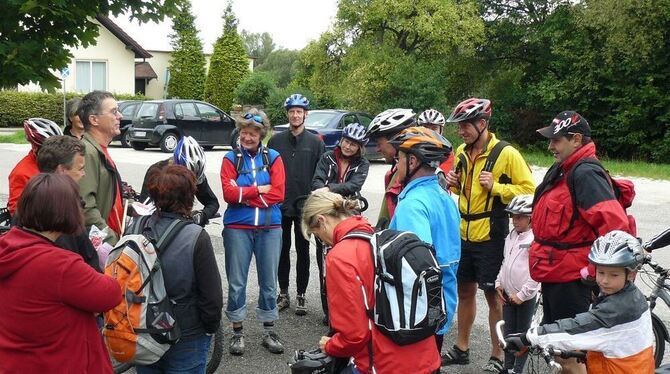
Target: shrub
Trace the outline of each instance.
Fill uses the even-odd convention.
[[[0,127],[21,127],[25,119],[33,117],[40,117],[52,120],[63,127],[63,95],[58,93],[25,92],[11,91],[13,90],[3,91],[0,91]],[[115,94],[117,100],[143,100],[147,98],[141,95],[121,94]],[[74,93],[66,93],[66,100],[82,95]]]
[[[277,88],[270,74],[262,72],[253,72],[250,76],[240,83],[235,92],[237,103],[242,104],[256,105],[265,103],[267,99]]]

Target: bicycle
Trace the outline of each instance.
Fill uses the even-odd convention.
[[[220,324],[216,332],[212,336],[207,358],[206,374],[211,374],[215,373],[219,366],[223,355],[224,337],[224,333],[223,324]],[[111,358],[114,371],[117,374],[124,373],[136,365],[130,363],[120,363]]]
[[[654,354],[655,366],[659,367],[663,359],[665,351],[665,343],[670,341],[670,336],[666,327],[662,321],[653,311],[656,305],[656,302],[659,297],[670,308],[670,282],[668,280],[670,269],[664,268],[652,260],[652,255],[646,254],[643,259],[643,268],[637,273],[642,282],[652,290],[647,297],[652,320],[652,326],[654,337]],[[650,240],[641,245],[644,250],[649,252],[670,245],[670,228]]]
[[[528,352],[541,358],[545,363],[544,365],[539,362],[535,365],[527,361],[526,370],[527,374],[534,374],[545,373],[556,374],[561,372],[562,366],[554,360],[555,357],[559,357],[564,359],[575,358],[580,362],[585,362],[586,358],[586,353],[581,351],[560,350],[551,346],[543,347],[535,345],[528,347]],[[499,346],[504,350],[508,349],[503,332],[504,322],[503,320],[496,322],[496,334],[499,342]]]
[[[9,212],[8,208],[0,208],[0,235],[1,235],[9,231],[11,227],[11,216]]]
[[[291,374],[321,374],[330,373],[333,371],[335,363],[332,357],[329,356],[318,348],[310,351],[300,350],[296,351],[293,357],[288,363],[288,365],[291,370]]]

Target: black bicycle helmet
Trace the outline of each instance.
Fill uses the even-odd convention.
[[[292,374],[310,374],[331,373],[334,363],[333,358],[328,355],[317,348],[317,349],[310,351],[306,351],[300,350],[295,352],[294,356],[288,363]]]
[[[630,271],[635,271],[641,266],[642,254],[642,248],[638,239],[631,235],[621,230],[614,230],[596,239],[591,248],[588,259],[592,264],[597,265],[617,267],[623,267]]]

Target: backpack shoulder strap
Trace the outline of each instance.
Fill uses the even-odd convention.
[[[503,140],[501,140],[495,144],[493,148],[487,157],[483,170],[483,171],[490,172],[492,171],[494,166],[502,151],[506,147],[511,144]]]
[[[137,219],[133,220],[132,225],[128,226],[125,233],[123,233],[124,235],[131,234],[141,234],[143,230],[147,225],[148,222],[151,217],[152,216],[149,215],[145,216],[141,216]]]
[[[372,234],[362,231],[352,231],[342,237],[342,239],[346,239],[355,238],[362,239],[370,241],[372,238]]]
[[[170,224],[165,231],[158,240],[156,245],[159,257],[164,253],[163,249],[170,243],[171,243],[174,238],[179,232],[183,228],[189,224],[189,223],[180,219],[174,219]]]
[[[235,148],[234,150],[236,170],[238,174],[242,171],[243,167],[243,157],[242,152],[239,148]]]
[[[268,167],[271,163],[270,162],[270,157],[268,148],[264,146],[262,151],[263,165],[264,167]]]

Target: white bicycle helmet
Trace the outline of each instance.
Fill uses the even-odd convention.
[[[512,214],[525,215],[530,216],[532,213],[532,208],[534,195],[528,194],[526,195],[519,195],[515,196],[512,200],[507,206],[505,210]]]
[[[444,126],[446,122],[445,118],[442,113],[434,109],[427,109],[420,114],[417,121],[417,125],[423,126],[431,124],[435,125]]]
[[[24,128],[26,140],[31,143],[32,146],[35,151],[39,150],[42,145],[44,140],[52,136],[63,135],[62,131],[56,123],[50,120],[42,118],[30,118],[24,121]]]
[[[342,132],[342,137],[353,141],[357,143],[362,146],[365,146],[368,142],[369,139],[366,136],[366,130],[363,126],[358,123],[351,123],[344,128]]]
[[[640,267],[643,256],[642,248],[638,239],[631,235],[621,230],[614,230],[595,240],[591,247],[591,250],[588,256],[588,260],[593,264],[598,265],[618,267],[623,267],[630,271],[635,271]]]
[[[407,128],[412,126],[415,121],[415,113],[410,109],[394,108],[396,109],[388,109],[377,115],[372,121],[368,127],[366,134],[367,138],[372,138],[382,136],[389,136],[394,135]]]
[[[180,139],[174,152],[174,162],[179,165],[185,166],[195,174],[197,179],[197,183],[199,184],[203,182],[205,175],[206,158],[204,150],[202,148],[192,136],[185,136]]]

